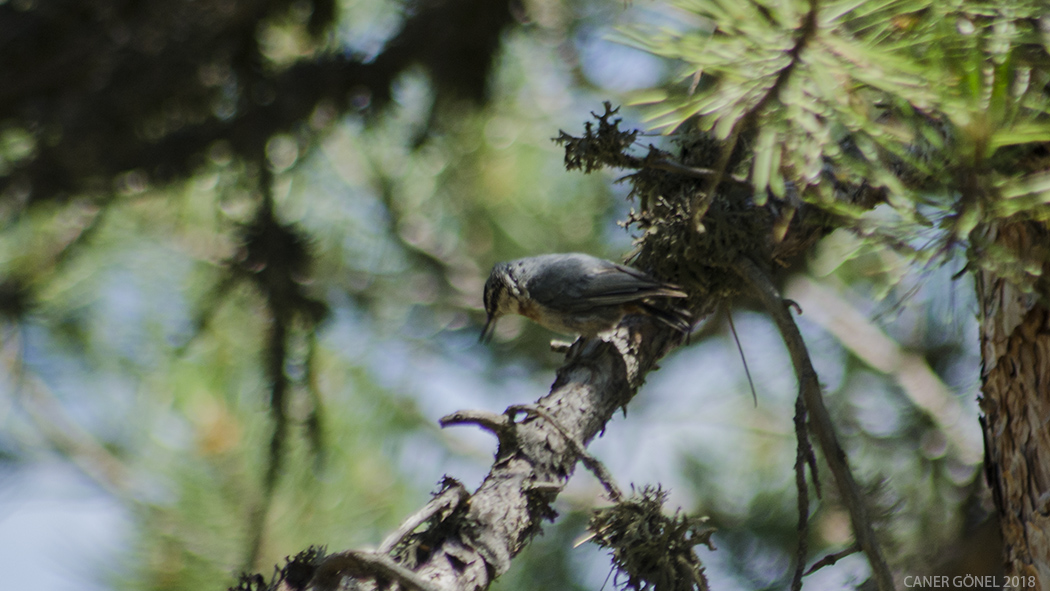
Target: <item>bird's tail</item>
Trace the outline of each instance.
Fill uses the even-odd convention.
[[[679,307],[661,308],[647,302],[642,302],[640,306],[646,314],[651,316],[670,327],[675,329],[682,333],[687,335],[691,332],[693,325],[692,315],[689,311]]]

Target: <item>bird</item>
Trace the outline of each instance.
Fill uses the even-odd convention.
[[[510,314],[522,315],[555,332],[591,337],[615,327],[626,314],[647,315],[683,333],[688,333],[693,325],[686,309],[658,307],[651,301],[656,298],[680,299],[688,296],[679,286],[656,279],[637,269],[582,253],[561,253],[536,256],[498,263],[494,266],[485,285],[483,297],[487,320],[479,340],[484,343],[491,339],[498,318]]]

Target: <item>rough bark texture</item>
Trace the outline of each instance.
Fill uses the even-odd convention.
[[[609,341],[594,339],[577,342],[568,353],[567,363],[561,368],[550,393],[534,404],[541,410],[518,422],[498,421],[498,415],[487,421],[475,413],[446,417],[445,423],[478,423],[497,432],[501,442],[491,471],[479,488],[459,505],[464,509],[440,524],[432,544],[418,545],[413,557],[406,559],[402,550],[400,560],[416,573],[417,588],[457,590],[487,589],[493,579],[509,569],[511,561],[539,531],[543,520],[555,516],[549,505],[570,479],[584,446],[599,433],[617,410],[628,403],[656,361],[678,345],[682,335],[640,317],[628,317]],[[320,575],[313,581],[318,588],[336,588],[345,577],[359,576],[363,569],[342,567],[345,557],[335,557],[327,570],[338,570]]]
[[[1037,287],[1028,293],[996,271],[982,270],[975,277],[979,304],[982,354],[982,395],[980,399],[985,442],[985,466],[987,479],[1000,514],[1007,576],[1023,576],[1023,588],[1050,589],[1050,450],[1050,311],[1044,290]],[[1047,260],[1039,256],[1050,244],[1050,235],[1042,225],[1030,222],[1003,224],[989,231],[988,241],[1021,259]],[[1040,261],[1042,277],[1047,277],[1050,265]]]
[[[531,416],[515,428],[517,443],[511,450],[500,449],[497,461],[489,475],[472,497],[462,538],[448,540],[447,547],[437,549],[425,566],[417,571],[420,576],[448,589],[485,589],[491,579],[509,569],[510,561],[538,531],[542,520],[550,511],[548,505],[572,475],[579,456],[562,434],[545,419]],[[550,393],[537,402],[569,435],[585,445],[602,430],[615,411],[629,402],[646,372],[677,343],[670,329],[659,333],[655,327],[640,323],[629,330],[624,326],[617,332],[614,344],[591,340],[569,354],[578,356],[560,370]],[[555,489],[537,492],[534,487],[555,484]],[[467,549],[472,559],[465,561],[461,553]]]

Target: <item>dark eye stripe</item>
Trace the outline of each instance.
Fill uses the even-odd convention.
[[[496,304],[499,300],[501,294],[504,289],[504,284],[500,281],[496,281],[486,286],[486,289],[484,295],[484,304],[487,312],[493,312]]]

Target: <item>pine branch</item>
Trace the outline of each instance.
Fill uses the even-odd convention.
[[[810,424],[835,480],[850,517],[857,543],[868,558],[877,587],[881,591],[894,590],[892,576],[879,547],[860,489],[853,477],[849,467],[847,457],[839,442],[833,425],[824,403],[818,378],[810,360],[807,348],[785,302],[780,296],[767,274],[749,259],[742,258],[737,267],[738,273],[751,287],[777,326],[791,357],[799,383],[800,393],[810,417]]]

